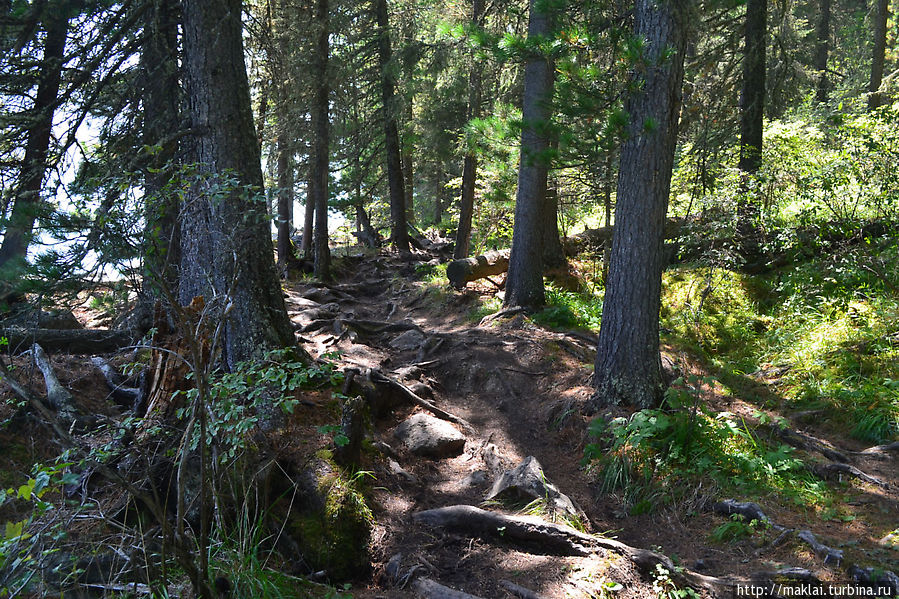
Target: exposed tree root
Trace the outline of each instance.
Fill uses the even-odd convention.
[[[47,391],[47,403],[58,412],[61,418],[73,420],[78,411],[75,405],[73,396],[60,382],[53,369],[46,354],[40,345],[35,343],[32,347],[32,355],[35,363],[42,373],[45,383]]]
[[[843,550],[834,549],[819,542],[813,533],[808,530],[802,530],[797,535],[798,538],[808,544],[817,556],[824,560],[824,564],[832,563],[838,567],[841,563],[843,559]]]
[[[883,487],[884,488],[889,488],[889,484],[876,477],[867,474],[854,466],[843,463],[831,463],[827,464],[815,464],[808,467],[811,471],[822,478],[827,479],[840,478],[844,475],[853,477],[868,483]]]
[[[545,522],[537,518],[521,516],[511,516],[487,511],[468,505],[457,505],[418,512],[413,515],[413,520],[420,524],[451,529],[484,538],[497,539],[520,543],[529,547],[538,547],[540,553],[554,553],[562,555],[584,556],[589,555],[600,549],[610,550],[623,556],[631,561],[645,572],[650,572],[658,565],[664,566],[678,584],[704,589],[716,596],[730,596],[736,583],[730,580],[705,576],[691,571],[678,568],[667,556],[653,551],[632,547],[619,541],[586,534],[564,525]]]
[[[409,401],[430,412],[439,418],[460,425],[470,432],[474,432],[476,430],[464,419],[448,412],[440,408],[419,396],[407,386],[395,379],[387,376],[381,372],[373,369],[370,373],[370,379],[374,385],[385,385],[394,391],[398,392]]]
[[[847,463],[850,461],[848,457],[825,442],[810,435],[789,429],[776,426],[769,427],[775,437],[794,447],[810,452],[818,452],[834,462]]]
[[[500,586],[515,596],[521,599],[543,599],[541,596],[526,588],[506,580],[499,581]]]
[[[413,583],[412,587],[418,595],[426,599],[480,599],[479,597],[447,587],[427,578],[419,578]]]

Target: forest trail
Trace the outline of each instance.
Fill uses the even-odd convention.
[[[899,515],[899,476],[894,453],[852,454],[851,463],[883,484],[854,480],[845,484],[844,499],[853,505],[854,518],[822,518],[812,510],[771,495],[762,506],[774,524],[794,531],[783,535],[770,533],[732,543],[713,541],[711,532],[728,520],[710,509],[718,500],[715,487],[697,489],[692,499],[637,515],[628,515],[614,495],[602,496],[581,465],[588,420],[580,410],[592,392],[591,380],[595,349],[587,332],[552,332],[519,315],[480,325],[471,317],[480,300],[496,291],[488,287],[458,293],[429,290],[416,278],[416,264],[382,256],[350,259],[342,282],[325,288],[304,282],[290,286],[287,303],[308,349],[317,355],[338,351],[341,365],[382,370],[470,424],[462,454],[440,460],[412,455],[394,435],[397,426],[420,407],[404,406],[373,420],[374,441],[386,452],[372,463],[372,507],[376,521],[373,550],[375,574],[371,583],[354,589],[358,597],[415,597],[408,583],[415,576],[426,576],[452,588],[485,598],[516,596],[503,580],[525,587],[548,599],[571,597],[642,597],[655,595],[652,573],[640,573],[631,562],[608,550],[584,557],[547,554],[536,547],[416,525],[413,513],[454,505],[484,506],[507,513],[531,513],[550,520],[555,516],[542,503],[484,501],[495,479],[531,455],[539,461],[547,480],[583,510],[578,522],[589,532],[612,537],[636,547],[659,550],[682,566],[710,576],[743,579],[789,567],[804,568],[821,580],[848,581],[844,567],[852,560],[897,570],[899,555],[877,535]],[[706,399],[715,410],[732,412],[754,426],[761,408],[738,397],[712,391]],[[823,545],[845,549],[843,564],[826,563],[796,534],[806,529]],[[666,348],[668,365],[681,373],[707,374],[691,356]],[[864,449],[858,442],[832,436],[835,431],[819,431],[807,423],[798,425],[809,435],[831,438],[832,446],[847,454]],[[329,318],[309,317],[308,298],[331,304]],[[758,397],[775,398],[764,379],[749,381]],[[821,456],[800,452],[810,464]]]
[[[642,510],[629,509],[621,496],[601,493],[595,473],[585,471],[582,462],[590,419],[581,412],[592,392],[591,381],[595,350],[590,331],[552,331],[519,314],[478,323],[497,288],[486,284],[458,292],[424,279],[434,264],[425,253],[413,262],[382,254],[340,257],[335,283],[324,285],[308,280],[284,283],[288,311],[302,345],[315,357],[323,357],[360,380],[397,381],[421,401],[413,405],[406,391],[383,397],[372,418],[371,443],[363,455],[360,477],[375,521],[371,539],[371,572],[360,571],[349,592],[359,598],[451,597],[433,583],[484,599],[514,597],[554,599],[605,597],[655,597],[691,582],[705,595],[727,597],[733,589],[719,584],[724,577],[743,582],[793,567],[792,576],[837,582],[849,580],[849,565],[873,566],[870,575],[899,571],[897,539],[883,537],[899,522],[899,473],[896,444],[875,452],[817,420],[814,413],[785,413],[776,392],[777,367],[743,377],[742,393],[711,385],[701,398],[712,411],[733,413],[755,435],[802,447],[794,455],[828,479],[835,498],[831,505],[804,506],[772,489],[765,496],[727,496],[705,479],[690,495],[669,502],[662,496]],[[0,445],[15,463],[0,471],[4,487],[18,485],[33,463],[54,459],[56,448],[45,443],[46,429],[34,419],[20,419],[0,430]],[[416,455],[395,435],[410,415],[442,411],[464,424],[451,425],[466,438],[461,451],[449,449],[439,458]],[[56,354],[51,360],[64,386],[73,392],[81,411],[119,420],[121,415],[108,396],[101,374],[82,356]],[[334,422],[333,403],[327,389],[310,392],[285,437],[299,465],[312,453],[331,446],[333,439],[315,426]],[[542,468],[537,495],[487,499],[495,480],[533,456]],[[759,504],[732,508],[749,514],[760,505],[772,525],[728,542],[713,537],[728,521],[726,499]],[[526,534],[512,528],[519,520],[453,528],[435,523],[448,512],[421,512],[464,505],[466,519],[500,514],[528,517]],[[684,350],[664,346],[666,368],[681,375],[708,375],[710,368]],[[28,385],[39,390],[43,381],[26,356],[12,360]],[[546,528],[551,534],[523,540],[538,521],[577,525],[579,530]],[[658,571],[659,553],[669,557],[684,573]],[[770,425],[787,417],[792,435]],[[629,416],[628,410],[614,409],[606,417]],[[583,532],[618,541],[597,541]]]

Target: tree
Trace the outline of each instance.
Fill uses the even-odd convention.
[[[159,297],[153,288],[161,281],[171,290],[177,289],[177,267],[180,261],[180,229],[178,221],[179,208],[176,194],[166,193],[166,184],[172,173],[170,169],[178,148],[178,142],[170,137],[180,126],[182,90],[179,80],[177,28],[178,30],[178,10],[173,0],[153,0],[144,15],[144,39],[141,55],[143,111],[143,145],[154,148],[144,176],[147,248],[143,267],[149,275],[144,284],[144,291],[151,291],[151,297]]]
[[[741,253],[746,260],[753,257],[758,251],[755,233],[755,222],[758,211],[757,201],[754,195],[754,186],[752,180],[760,169],[762,160],[763,124],[766,89],[767,0],[747,0],[743,73],[743,83],[741,95],[741,131],[739,168],[743,177],[738,208],[736,234]]]
[[[818,19],[816,27],[816,35],[817,35],[814,66],[817,72],[816,94],[815,98],[818,103],[826,103],[828,99],[829,89],[829,84],[827,67],[828,63],[831,13],[831,0],[820,0]]]
[[[657,404],[664,390],[659,349],[659,321],[663,260],[663,233],[668,203],[679,116],[689,2],[685,0],[635,0],[635,38],[643,42],[642,55],[634,67],[634,89],[627,102],[628,123],[625,141],[621,147],[614,234],[595,367],[595,393],[590,402],[591,409],[623,403],[643,408]]]
[[[266,349],[294,345],[293,336],[273,260],[273,249],[265,201],[261,199],[262,177],[259,149],[251,110],[248,80],[244,60],[240,0],[205,1],[189,0],[184,3],[184,76],[188,98],[190,123],[194,134],[191,150],[201,177],[189,190],[182,205],[182,246],[179,301],[187,306],[195,296],[204,296],[208,305],[214,298],[228,296],[226,331],[223,338],[224,359],[229,367],[257,356]]]
[[[314,46],[313,71],[314,85],[312,103],[312,140],[310,186],[307,201],[315,205],[314,252],[314,271],[316,278],[327,279],[330,275],[330,252],[328,242],[328,197],[329,175],[329,82],[328,72],[329,50],[329,0],[315,0],[314,13]]]
[[[872,110],[880,106],[882,101],[879,91],[883,77],[886,45],[887,27],[889,16],[889,0],[876,0],[876,5],[874,17],[874,40],[870,79],[868,89],[868,109]]]
[[[45,35],[37,89],[31,109],[24,156],[15,187],[11,214],[0,247],[0,268],[9,266],[18,271],[24,262],[41,200],[40,195],[47,169],[53,119],[58,100],[68,27],[67,7],[65,2],[49,2],[43,8],[40,21],[45,31]]]
[[[404,184],[397,119],[396,93],[395,95],[396,79],[395,70],[392,64],[392,54],[389,30],[389,16],[387,0],[373,0],[378,39],[377,40],[378,59],[381,81],[382,113],[385,139],[385,157],[390,201],[391,223],[391,232],[394,246],[401,254],[409,253],[409,237],[407,227]]]
[[[529,9],[528,45],[530,53],[524,71],[524,90],[522,108],[523,126],[521,140],[521,152],[515,210],[513,237],[504,305],[529,308],[542,305],[545,301],[543,281],[543,244],[548,164],[549,160],[550,103],[553,89],[553,74],[550,61],[540,48],[540,42],[551,32],[551,19],[543,0],[530,0]]]
[[[471,237],[471,231],[478,166],[477,156],[474,150],[469,147],[464,156],[461,188],[460,211],[454,250],[454,259],[462,259],[468,257],[470,249]],[[469,121],[480,117],[480,110],[482,87],[481,67],[475,59],[474,52],[472,52],[469,74],[467,117]],[[471,23],[472,28],[479,26],[484,9],[484,0],[472,0]]]

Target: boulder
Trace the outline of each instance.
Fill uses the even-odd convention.
[[[530,502],[537,499],[545,500],[550,508],[563,511],[574,516],[581,516],[580,512],[568,496],[560,492],[558,488],[547,479],[539,462],[535,457],[529,456],[516,467],[506,471],[496,478],[486,498],[490,500],[499,499],[509,499]]]
[[[426,340],[426,335],[416,330],[412,329],[402,333],[389,342],[389,346],[394,349],[401,351],[407,351],[419,349],[423,345]]]
[[[457,456],[462,453],[466,440],[464,436],[451,424],[424,413],[417,413],[400,424],[394,433],[395,437],[402,441],[408,450],[414,454],[437,459]]]

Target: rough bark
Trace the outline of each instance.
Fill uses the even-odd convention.
[[[180,245],[179,206],[177,194],[164,192],[172,172],[163,169],[176,157],[178,143],[169,137],[179,126],[182,93],[179,78],[177,35],[179,12],[173,0],[154,0],[145,14],[144,30],[145,40],[141,53],[143,108],[143,143],[147,146],[155,146],[159,149],[152,154],[144,174],[145,211],[146,217],[145,239],[147,246],[144,265],[145,275],[143,304],[148,315],[156,298],[160,297],[159,288],[161,283],[171,291],[178,289],[177,268],[180,262]]]
[[[868,91],[868,109],[872,110],[879,107],[882,103],[882,98],[879,90],[882,82],[884,69],[887,29],[887,25],[889,17],[889,0],[877,0],[873,20],[873,34],[874,40],[871,69]]]
[[[237,180],[238,187],[213,195],[201,184],[195,185],[186,197],[182,211],[182,251],[179,301],[186,306],[196,296],[205,296],[207,307],[229,295],[220,310],[227,321],[223,339],[223,357],[229,367],[257,356],[267,349],[295,344],[274,264],[270,227],[262,194],[262,173],[250,103],[249,87],[244,59],[240,0],[214,2],[184,1],[184,69],[193,139],[192,158],[214,186],[224,176]]]
[[[468,257],[470,249],[472,220],[473,216],[478,164],[477,156],[470,148],[465,154],[463,165],[460,205],[460,214],[455,243],[453,258],[458,260]],[[482,91],[482,65],[478,64],[472,54],[469,75],[469,82],[467,116],[468,121],[479,117]],[[484,0],[472,0],[471,27],[478,27],[484,10]],[[436,222],[440,223],[440,218],[438,213]],[[439,211],[439,199],[437,205]]]
[[[277,199],[277,260],[282,269],[287,267],[293,257],[293,244],[291,238],[291,229],[290,206],[293,201],[293,171],[291,163],[291,152],[287,127],[279,118],[279,130],[276,149],[277,155],[277,178],[278,182]]]
[[[329,0],[316,0],[314,21],[316,28],[314,58],[314,92],[312,112],[313,135],[311,160],[312,168],[310,179],[310,201],[315,204],[315,226],[313,235],[314,255],[314,275],[321,280],[330,278],[330,257],[328,227],[329,143],[329,84],[328,73],[329,51]]]
[[[311,190],[314,185],[310,174],[307,187],[304,209],[304,220],[301,245],[301,253],[304,258],[310,258],[313,250],[313,243],[315,216],[315,204],[311,194]]]
[[[814,65],[817,72],[816,95],[816,100],[819,104],[828,102],[829,86],[829,82],[827,74],[827,66],[829,54],[830,23],[831,17],[831,0],[820,0],[818,19],[816,26],[817,39]]]
[[[590,409],[622,403],[644,408],[654,405],[661,399],[664,387],[659,347],[659,324],[661,277],[664,264],[663,240],[680,106],[684,53],[686,43],[685,30],[689,1],[683,0],[657,3],[652,0],[635,0],[635,35],[647,40],[643,68],[635,75],[641,84],[626,102],[630,118],[626,139],[622,145],[614,235],[595,366],[595,393],[589,404]]]
[[[564,267],[566,263],[565,254],[559,232],[558,221],[559,199],[557,186],[548,184],[545,196],[546,205],[543,232],[543,251],[542,260],[544,268],[557,268]]]
[[[546,194],[548,163],[550,107],[553,84],[553,71],[548,57],[536,53],[527,60],[524,71],[524,92],[522,108],[523,127],[512,245],[504,306],[530,308],[542,305],[545,301],[543,281],[543,223],[546,211]],[[551,32],[551,19],[538,0],[530,0],[528,39],[532,44]]]
[[[765,101],[767,0],[748,0],[747,4],[744,48],[743,81],[741,96],[741,134],[739,168],[742,176],[740,195],[737,211],[736,238],[741,253],[746,261],[751,261],[758,254],[758,237],[756,233],[756,223],[759,207],[756,189],[753,180],[761,167],[762,157],[764,107]]]
[[[46,32],[37,90],[31,110],[32,118],[28,131],[22,164],[13,194],[12,210],[0,247],[0,268],[9,266],[16,270],[23,266],[40,203],[40,194],[48,167],[48,161],[52,124],[59,92],[68,24],[64,7],[58,2],[54,2],[45,9],[42,25]],[[9,273],[9,282],[16,281],[15,276]]]
[[[389,18],[387,0],[373,0],[378,36],[378,58],[381,80],[381,88],[383,119],[385,138],[385,155],[391,213],[391,234],[394,248],[402,254],[409,253],[410,249],[407,228],[405,202],[405,194],[397,119],[396,94],[395,95],[396,79],[391,65],[392,53],[389,32]]]
[[[450,262],[447,266],[447,277],[452,286],[458,289],[464,288],[467,283],[482,278],[503,273],[509,269],[510,250],[501,250]]]

